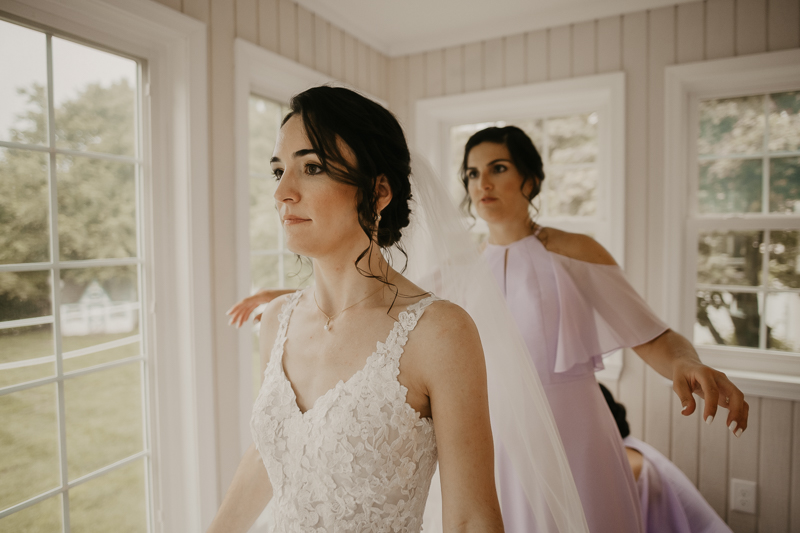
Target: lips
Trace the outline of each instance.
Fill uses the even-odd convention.
[[[282,222],[284,226],[296,225],[304,222],[308,222],[311,220],[293,215],[286,215],[282,218]]]
[[[480,199],[480,203],[485,204],[493,203],[497,201],[498,199],[494,197],[487,196]]]

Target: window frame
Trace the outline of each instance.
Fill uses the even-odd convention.
[[[661,291],[668,323],[675,325],[675,329],[691,339],[695,321],[695,305],[697,246],[697,232],[717,227],[723,230],[746,230],[761,229],[765,223],[773,230],[800,229],[800,217],[794,215],[757,213],[744,215],[731,214],[718,220],[708,220],[697,216],[696,205],[698,170],[697,140],[699,129],[698,103],[702,100],[767,94],[800,90],[800,50],[787,50],[739,57],[667,67],[665,71],[665,132],[664,159],[666,180],[664,202],[665,222],[662,237],[664,257],[674,258],[667,265]],[[749,348],[698,346],[695,347],[704,362],[725,372],[746,394],[800,401],[800,356],[791,353]]]
[[[216,435],[213,368],[211,325],[208,166],[207,36],[205,24],[154,2],[113,0],[77,0],[67,3],[50,0],[11,0],[3,2],[2,11],[10,20],[32,21],[59,33],[140,60],[144,63],[142,82],[142,135],[150,141],[142,145],[143,168],[141,217],[145,279],[149,279],[143,328],[151,332],[145,349],[151,359],[147,369],[150,386],[145,403],[151,423],[152,487],[150,529],[157,532],[206,529],[213,518],[218,502]]]
[[[598,188],[598,218],[605,227],[596,237],[606,246],[621,266],[625,264],[625,73],[615,72],[532,84],[417,100],[415,112],[415,145],[420,153],[427,157],[440,176],[450,176],[450,129],[455,125],[505,120],[524,119],[594,112],[598,113],[598,184],[606,184]],[[623,365],[622,351],[604,358],[605,369],[596,373],[599,380],[618,381]]]

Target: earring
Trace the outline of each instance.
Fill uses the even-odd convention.
[[[377,218],[377,219],[378,224],[381,220],[381,215],[382,214],[378,213]]]

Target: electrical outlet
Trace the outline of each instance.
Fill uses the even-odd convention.
[[[751,514],[755,514],[756,510],[756,494],[757,486],[756,482],[738,479],[731,479],[730,496],[730,506],[731,510]]]

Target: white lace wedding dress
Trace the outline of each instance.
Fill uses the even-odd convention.
[[[407,338],[428,306],[438,298],[433,296],[423,299],[401,312],[385,343],[379,342],[363,368],[345,382],[341,381],[326,393],[305,413],[300,411],[292,387],[285,374],[282,361],[290,317],[302,293],[298,291],[286,302],[279,316],[279,329],[261,389],[254,405],[251,423],[253,438],[266,467],[273,489],[273,532],[333,532],[419,532],[431,479],[436,467],[437,451],[433,423],[430,418],[422,418],[406,401],[407,389],[398,382],[399,363]]]

